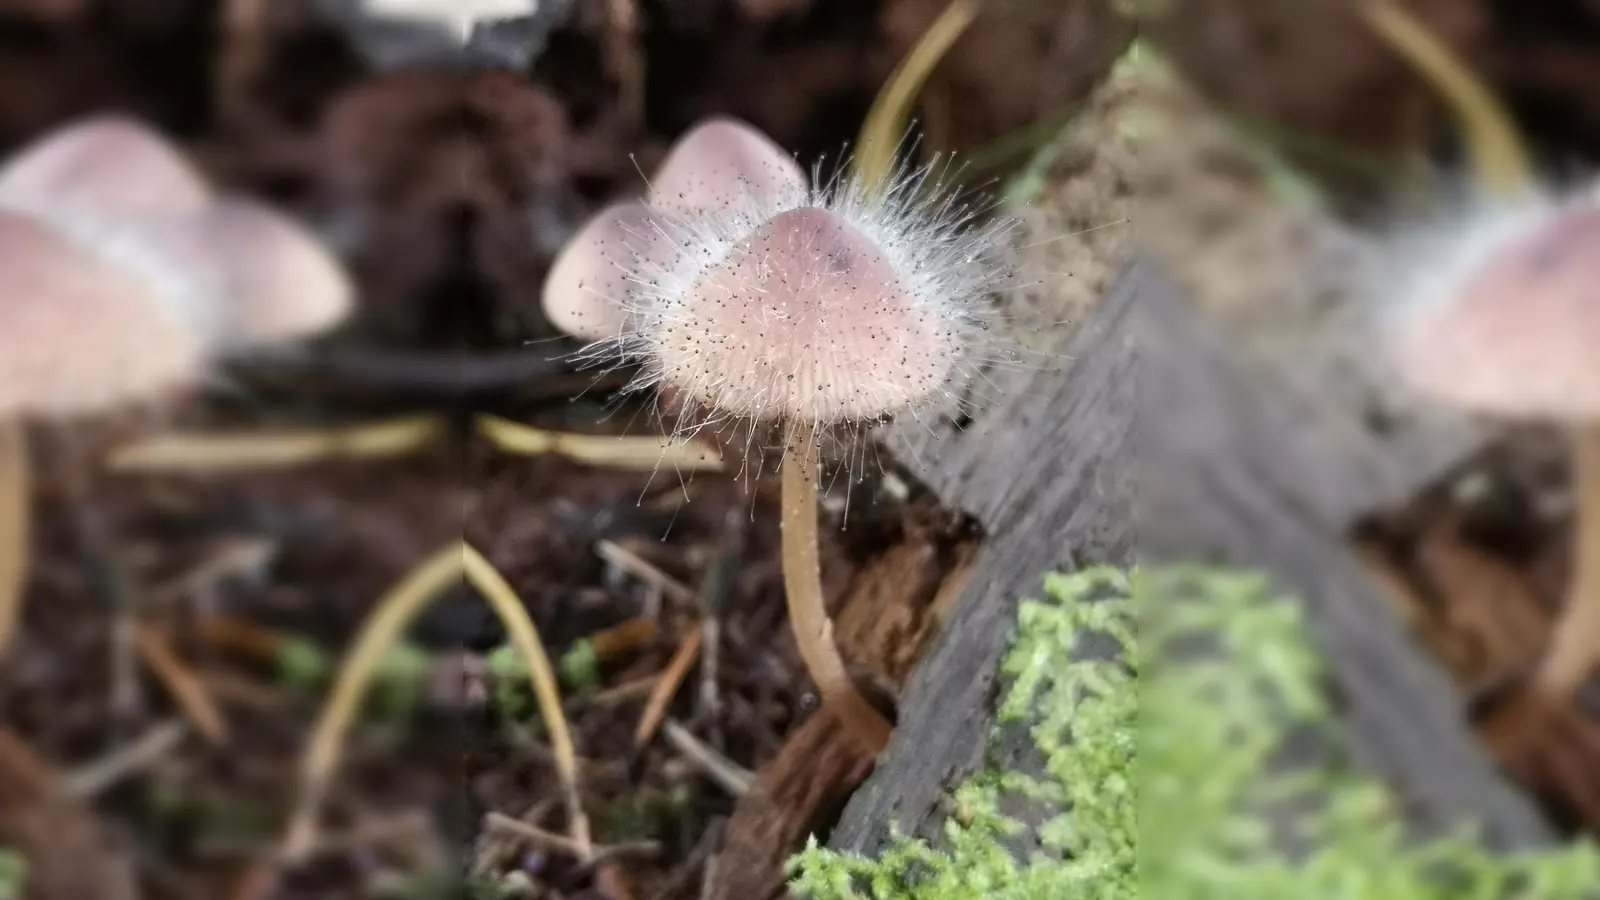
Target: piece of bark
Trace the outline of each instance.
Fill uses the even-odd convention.
[[[0,849],[12,849],[23,857],[27,868],[20,900],[133,900],[137,896],[132,872],[125,859],[107,844],[95,815],[74,798],[64,794],[55,770],[9,730],[0,729]]]
[[[817,712],[793,730],[778,756],[763,766],[754,788],[740,800],[729,822],[726,843],[714,859],[706,900],[763,900],[782,894],[787,859],[802,848],[808,836],[831,825],[851,792],[873,766],[873,755],[824,711]],[[975,538],[933,534],[912,536],[872,562],[853,579],[835,616],[835,636],[848,658],[872,662],[874,678],[900,691],[933,629],[942,596],[964,583],[977,545]]]
[[[1405,635],[1345,539],[1353,519],[1400,491],[1430,481],[1464,449],[1459,442],[1413,433],[1409,444],[1398,448],[1378,433],[1352,427],[1349,411],[1317,402],[1317,397],[1282,389],[1286,381],[1268,369],[1250,372],[1230,345],[1153,273],[1146,273],[1136,315],[1139,346],[1140,551],[1142,561],[1203,560],[1262,569],[1304,603],[1311,631],[1326,659],[1349,745],[1359,763],[1386,781],[1402,799],[1411,825],[1421,835],[1478,822],[1487,845],[1510,850],[1549,842],[1551,832],[1530,803],[1497,773],[1468,730],[1461,701],[1437,667]]]
[[[886,446],[948,504],[972,512],[990,535],[942,632],[912,678],[893,739],[872,775],[852,797],[828,842],[833,848],[871,854],[883,846],[892,820],[908,833],[927,834],[943,819],[948,788],[981,765],[990,733],[996,667],[1013,631],[1017,598],[1039,590],[1041,574],[1053,569],[1099,563],[1126,565],[1132,560],[1133,520],[1135,339],[1132,314],[1140,287],[1134,270],[1119,274],[1065,347],[1066,366],[996,374],[1001,402],[980,414],[965,430],[942,433],[906,426],[889,433]],[[1024,757],[1022,747],[1000,747],[1002,753]],[[1030,741],[1025,733],[1005,740]]]

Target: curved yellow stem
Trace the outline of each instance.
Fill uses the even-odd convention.
[[[339,761],[346,737],[381,662],[410,623],[455,580],[464,578],[483,596],[505,626],[512,645],[526,666],[542,716],[546,724],[570,815],[573,840],[586,849],[591,843],[589,826],[579,798],[576,753],[562,707],[555,674],[534,623],[509,584],[477,550],[464,542],[455,542],[436,552],[381,598],[346,656],[302,758],[301,795],[283,841],[283,857],[291,863],[302,860],[315,842],[317,813]]]
[[[1533,178],[1533,167],[1512,120],[1485,85],[1413,15],[1390,0],[1368,0],[1364,7],[1364,14],[1374,31],[1417,68],[1420,73],[1437,88],[1453,109],[1466,139],[1476,177],[1491,190],[1504,195],[1513,195],[1529,188]]]
[[[469,544],[462,544],[466,578],[491,606],[506,629],[511,643],[526,666],[540,711],[549,733],[552,750],[568,810],[572,837],[585,855],[590,852],[591,841],[587,817],[583,811],[578,789],[577,759],[573,740],[563,710],[555,672],[535,626],[513,588],[485,557]]]
[[[878,93],[866,117],[859,137],[854,164],[855,172],[862,182],[874,186],[885,184],[893,166],[895,150],[915,99],[937,64],[976,17],[980,5],[978,0],[953,0],[928,28]]]
[[[461,543],[453,543],[434,554],[382,597],[347,654],[301,759],[301,795],[284,837],[283,854],[288,862],[300,862],[310,851],[315,841],[317,815],[331,778],[337,768],[342,747],[378,665],[412,620],[437,596],[453,582],[463,578],[465,558]]]

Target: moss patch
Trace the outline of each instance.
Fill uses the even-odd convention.
[[[792,861],[794,893],[815,900],[976,900],[983,897],[1022,900],[1235,900],[1301,900],[1310,896],[1363,900],[1583,900],[1600,884],[1600,855],[1588,841],[1542,853],[1500,857],[1481,848],[1469,833],[1423,843],[1408,838],[1394,801],[1381,784],[1358,771],[1337,751],[1282,765],[1289,746],[1339,746],[1335,717],[1324,696],[1321,664],[1306,635],[1297,606],[1274,594],[1263,577],[1210,568],[1167,568],[1132,575],[1097,567],[1046,579],[1046,598],[1022,603],[1018,635],[1002,666],[1012,685],[998,713],[1001,723],[1027,722],[1045,761],[1045,778],[1032,779],[991,771],[976,775],[957,791],[955,815],[935,842],[898,836],[878,860],[824,850],[814,843]],[[1032,832],[1003,813],[1003,804],[1015,795],[1044,801],[1060,813]],[[1111,637],[1124,650],[1122,661],[1093,660],[1078,652],[1088,631]],[[1132,628],[1136,604],[1160,614],[1141,618],[1138,646]],[[1006,850],[1025,831],[1033,850],[1020,856]]]

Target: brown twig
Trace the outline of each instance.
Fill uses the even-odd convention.
[[[649,742],[663,719],[668,705],[682,683],[701,647],[704,632],[697,628],[689,632],[658,679],[635,730],[634,743],[636,748],[641,748]]]
[[[604,661],[654,640],[659,633],[659,625],[656,620],[646,617],[636,617],[624,621],[594,634],[588,638],[598,660]]]
[[[195,730],[214,747],[222,747],[228,743],[228,730],[221,713],[203,682],[181,661],[159,629],[151,624],[137,628],[135,639],[137,648],[146,663],[167,689]]]
[[[245,621],[221,616],[209,616],[200,620],[197,631],[200,638],[215,647],[233,652],[260,663],[273,663],[278,660],[285,642],[285,636],[274,630]]]

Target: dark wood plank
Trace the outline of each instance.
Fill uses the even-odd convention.
[[[1073,343],[1074,364],[1054,378],[1044,374],[1007,392],[1015,401],[996,415],[1010,427],[983,441],[958,437],[901,446],[900,458],[920,461],[919,474],[951,503],[977,514],[994,537],[981,555],[951,623],[920,666],[904,701],[900,726],[887,754],[851,800],[829,842],[836,848],[871,853],[882,847],[891,819],[911,833],[930,834],[942,817],[947,789],[980,764],[988,719],[958,711],[992,710],[991,672],[1010,630],[1011,598],[1034,590],[1038,573],[1067,563],[1128,560],[1132,475],[1138,475],[1138,554],[1143,561],[1202,559],[1264,569],[1306,603],[1314,635],[1327,655],[1355,758],[1398,791],[1419,834],[1478,821],[1489,846],[1515,848],[1545,844],[1553,835],[1529,801],[1498,775],[1466,727],[1459,702],[1445,678],[1407,639],[1342,538],[1354,518],[1430,481],[1478,445],[1480,435],[1447,422],[1407,424],[1383,434],[1361,427],[1359,411],[1321,403],[1286,377],[1254,367],[1143,263],[1122,277]]]
[[[1147,272],[1135,316],[1139,343],[1140,552],[1142,560],[1201,559],[1264,569],[1305,603],[1313,633],[1328,660],[1351,746],[1358,760],[1391,784],[1403,798],[1420,833],[1481,821],[1487,843],[1507,849],[1547,842],[1551,834],[1528,800],[1499,776],[1466,727],[1460,701],[1445,677],[1408,639],[1343,539],[1352,518],[1392,492],[1433,476],[1468,444],[1454,436],[1428,440],[1414,433],[1403,449],[1385,442],[1383,436],[1350,428],[1348,412],[1318,404],[1312,396],[1281,390],[1284,380],[1247,368],[1226,340],[1190,309],[1155,275]]]
[[[1077,563],[1128,564],[1133,548],[1133,442],[1135,351],[1132,314],[1139,281],[1131,272],[1120,275],[1073,335],[1064,352],[1067,363],[1042,370],[996,373],[998,403],[982,412],[970,429],[952,434],[905,426],[887,436],[889,449],[949,505],[974,514],[991,537],[978,557],[949,622],[919,667],[902,701],[900,726],[872,775],[852,797],[829,842],[833,847],[871,853],[883,844],[891,818],[909,831],[928,832],[943,816],[948,786],[980,765],[990,725],[981,711],[993,708],[993,671],[1012,633],[1016,598],[1037,591],[1044,571]]]

